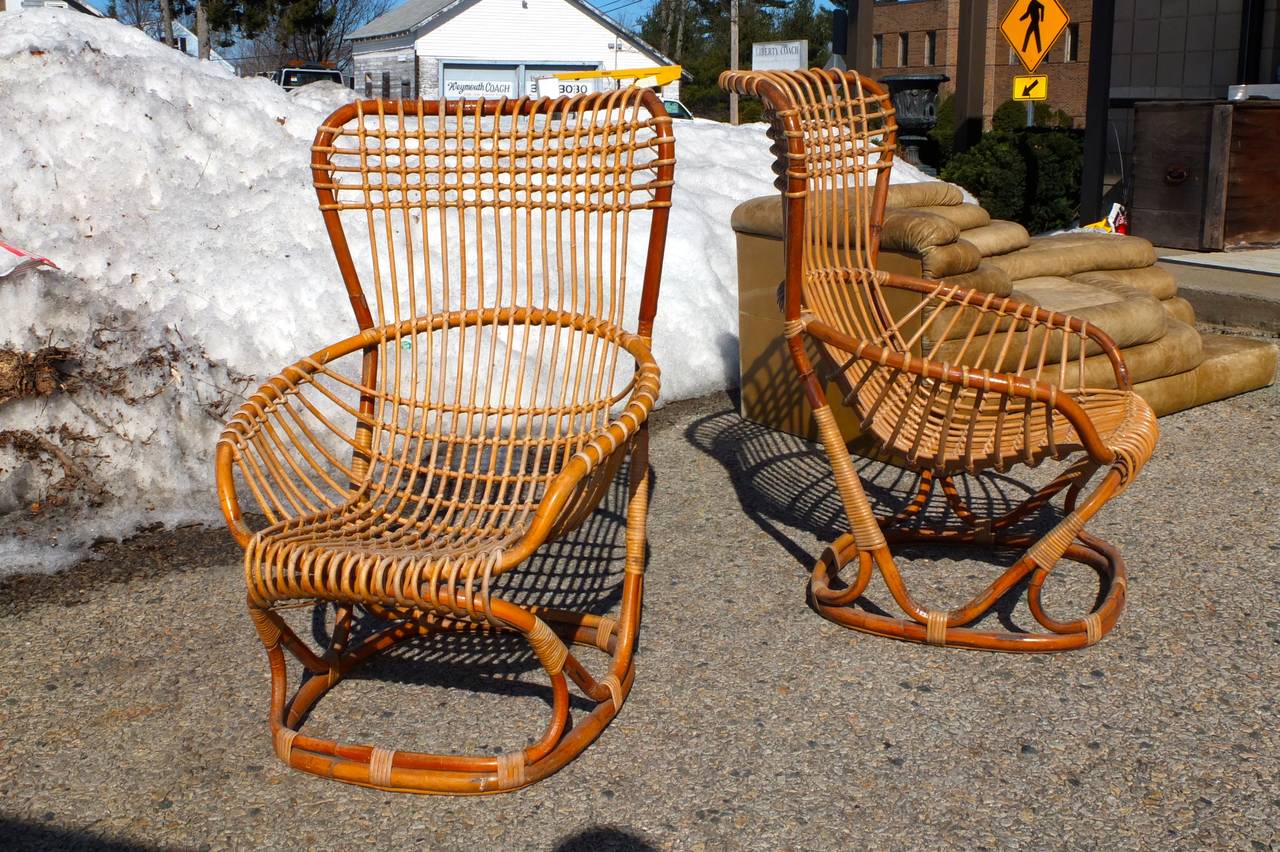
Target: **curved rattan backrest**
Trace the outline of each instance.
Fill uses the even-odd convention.
[[[875,268],[896,134],[894,111],[886,91],[877,83],[854,72],[814,69],[798,71],[731,71],[720,75],[720,87],[762,98],[777,161],[774,167],[784,201],[787,262],[787,319],[798,320],[802,303],[834,326],[861,338],[902,345],[874,277],[861,272]]]
[[[628,393],[635,363],[618,344],[627,309],[625,296],[631,239],[644,225],[634,213],[652,211],[637,333],[650,336],[656,305],[674,162],[670,120],[653,92],[631,89],[567,99],[431,102],[361,101],[335,111],[316,135],[312,165],[320,205],[359,325],[372,335],[359,385],[326,367],[325,383],[360,389],[357,417],[352,478],[394,518],[435,529],[508,528],[526,516],[545,484],[592,435],[604,427]],[[366,240],[367,255],[353,258],[352,247]]]
[[[311,164],[316,190],[343,277],[361,328],[455,310],[521,306],[573,311],[618,323],[623,317],[628,228],[633,210],[669,208],[674,147],[668,116],[653,92],[633,88],[566,99],[467,101],[359,101],[340,108],[318,129]],[[358,231],[369,240],[363,282],[353,260],[345,232]],[[645,278],[639,330],[653,319],[658,283],[656,275]],[[650,235],[650,246],[663,244],[665,219],[662,215]]]

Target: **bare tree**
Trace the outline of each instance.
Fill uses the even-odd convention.
[[[673,23],[675,0],[659,0],[661,23],[661,39],[659,43],[659,52],[665,55],[670,55],[670,40]]]
[[[175,46],[175,41],[173,25],[173,8],[171,0],[159,0],[161,12],[164,43],[169,46]]]
[[[674,0],[678,5],[678,18],[677,33],[673,58],[678,62],[682,61],[685,23],[687,12],[685,8],[685,0]]]
[[[157,0],[113,0],[108,11],[109,16],[114,17],[122,23],[135,27],[141,30],[144,29],[144,25],[155,21],[157,17]]]
[[[277,41],[293,59],[305,61],[344,64],[350,57],[350,48],[345,39],[347,35],[397,4],[397,0],[322,0],[322,12],[332,12],[332,23],[325,29],[299,30],[288,31],[282,26],[275,27]]]
[[[196,32],[198,43],[198,55],[201,60],[208,60],[211,51],[210,42],[210,34],[205,4],[198,0],[195,5]]]
[[[272,25],[264,32],[251,39],[244,39],[237,43],[235,59],[240,76],[254,76],[273,73],[287,63],[291,58],[286,49],[281,46],[276,26]]]

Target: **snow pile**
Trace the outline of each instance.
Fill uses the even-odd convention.
[[[52,259],[61,269],[0,267],[0,350],[41,354],[42,364],[64,363],[66,380],[58,391],[0,401],[0,572],[58,567],[81,555],[94,538],[119,536],[147,523],[214,519],[211,456],[221,425],[248,392],[286,363],[354,331],[354,323],[311,187],[309,149],[317,124],[354,93],[335,86],[310,86],[291,97],[265,79],[235,79],[212,63],[201,63],[115,22],[57,10],[29,10],[0,17],[0,232],[0,240]],[[702,395],[737,382],[736,271],[730,213],[741,200],[773,192],[767,140],[760,125],[740,128],[699,120],[676,123],[678,169],[654,351],[663,369],[663,401]],[[631,307],[638,303],[643,251],[633,252]],[[895,183],[928,179],[907,165],[894,168]]]

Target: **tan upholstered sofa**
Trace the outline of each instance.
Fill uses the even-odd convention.
[[[1138,237],[1072,233],[1032,238],[1018,223],[992,219],[982,207],[965,201],[960,189],[942,181],[891,186],[882,237],[881,267],[1015,298],[1078,316],[1106,331],[1121,348],[1136,390],[1160,416],[1268,385],[1275,378],[1277,349],[1269,341],[1196,331],[1193,307],[1178,295],[1174,276],[1155,265],[1156,256],[1150,243]],[[782,343],[782,320],[777,304],[777,288],[783,276],[781,204],[777,195],[748,200],[735,210],[731,222],[737,236],[743,415],[794,434],[810,434],[808,411],[791,376],[791,363]],[[1095,355],[1086,364],[1097,386],[1114,387],[1114,374],[1104,355]],[[841,423],[849,438],[857,436],[854,423]],[[945,359],[948,346],[944,341],[937,354]],[[907,302],[890,309],[910,309]]]

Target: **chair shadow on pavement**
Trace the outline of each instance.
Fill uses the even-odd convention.
[[[657,848],[639,835],[629,830],[610,826],[594,826],[580,830],[560,840],[554,847],[554,852],[629,852],[648,852]]]
[[[0,815],[0,843],[6,850],[58,850],[62,852],[73,850],[91,850],[95,852],[149,852],[162,847],[130,840],[111,838],[98,832],[65,827],[52,823],[53,814],[51,812],[44,815],[45,822]]]
[[[821,445],[741,417],[737,393],[730,393],[733,406],[698,419],[686,427],[685,439],[725,467],[743,512],[795,561],[779,567],[792,568],[807,577],[822,549],[849,528],[829,464]],[[893,514],[905,507],[917,491],[918,474],[879,460],[854,458],[865,491],[877,515]],[[1027,484],[996,473],[958,478],[960,492],[977,512],[990,515],[1005,512],[1034,491]],[[937,563],[955,560],[956,548],[943,545],[894,545],[895,558],[918,569],[925,566],[931,579],[954,575],[956,566]],[[912,525],[940,526],[959,522],[938,488],[930,501]],[[1013,612],[1029,581],[1024,580],[1000,598],[992,613],[1008,631],[1022,631],[1026,628],[1015,623]],[[1002,571],[1013,564],[1019,553],[1006,551],[965,551],[964,558]],[[1044,508],[1019,524],[1019,528],[1044,532],[1052,527],[1058,513]],[[875,614],[897,617],[863,595],[855,602],[858,607]],[[966,579],[972,584],[975,569],[965,567]],[[816,546],[805,541],[811,535],[819,540]]]
[[[526,607],[546,607],[603,615],[615,608],[621,600],[625,545],[628,467],[624,462],[600,504],[578,529],[539,549],[532,558],[495,580],[494,595]],[[438,633],[407,641],[379,654],[348,675],[345,680],[374,680],[409,685],[442,687],[480,693],[541,698],[550,707],[552,694],[539,662],[524,639],[511,633],[474,632],[470,633]],[[321,650],[329,644],[334,618],[333,604],[311,609],[310,630],[313,641]],[[361,608],[357,608],[348,647],[353,647],[388,623]],[[603,673],[604,655],[577,645],[572,651],[594,672]],[[589,712],[595,704],[571,688],[571,707]]]

